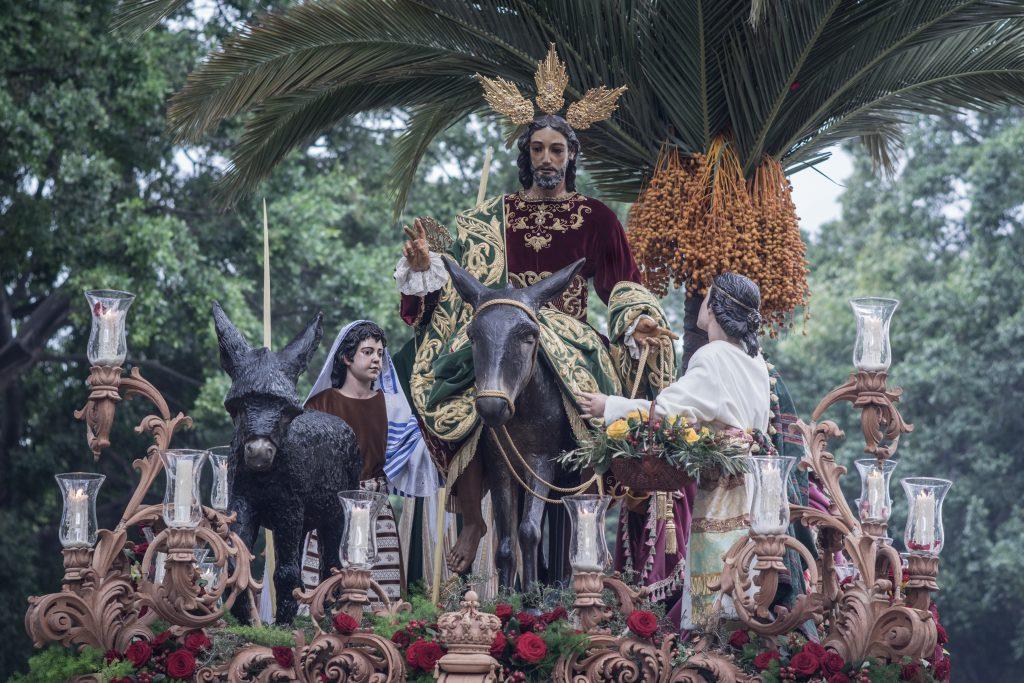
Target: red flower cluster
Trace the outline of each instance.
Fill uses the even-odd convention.
[[[287,669],[291,669],[294,663],[294,655],[293,650],[289,647],[279,646],[275,646],[271,648],[272,650],[272,654],[277,664],[281,667]]]
[[[210,640],[203,631],[191,631],[178,639],[169,631],[163,631],[150,641],[138,640],[131,643],[123,654],[113,649],[104,654],[108,662],[123,659],[131,662],[136,671],[133,676],[124,678],[125,681],[150,681],[156,674],[176,679],[192,679],[197,669],[196,654],[212,647]]]
[[[519,669],[534,667],[544,661],[552,651],[545,639],[545,633],[551,625],[568,618],[568,612],[564,607],[558,606],[547,612],[536,614],[526,611],[516,612],[510,604],[501,603],[496,606],[494,612],[502,621],[502,630],[497,632],[491,645],[489,654],[501,664],[505,672],[506,680],[511,681],[526,680],[524,672]]]
[[[829,683],[849,683],[849,678],[841,672],[846,666],[844,659],[835,652],[827,650],[817,642],[805,642],[800,650],[790,656],[788,662],[783,662],[782,654],[776,649],[762,651],[754,659],[753,664],[760,671],[769,670],[773,661],[779,660],[781,665],[780,671],[785,674],[792,680],[804,680],[812,678],[816,681],[825,680]],[[740,648],[749,642],[749,634],[743,630],[734,631],[729,641],[733,647]],[[791,646],[798,645],[799,641],[790,641]]]
[[[547,645],[542,638],[533,633],[528,632],[523,634],[516,640],[515,647],[515,656],[529,664],[536,664],[543,660],[547,653]]]
[[[338,612],[334,617],[332,621],[332,625],[339,634],[346,635],[350,635],[356,631],[359,627],[359,623],[355,619],[344,612]]]
[[[410,645],[406,652],[406,659],[409,665],[415,669],[426,672],[432,672],[438,660],[444,655],[444,651],[439,643],[433,641],[418,640]]]
[[[634,610],[627,618],[626,624],[630,631],[641,638],[650,638],[657,632],[658,626],[658,621],[656,615],[649,611],[641,610]]]

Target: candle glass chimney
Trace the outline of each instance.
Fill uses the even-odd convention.
[[[105,475],[83,472],[74,472],[54,475],[63,496],[63,510],[58,534],[61,545],[66,548],[89,548],[96,544],[98,525],[96,511],[96,503],[100,487],[105,479]]]
[[[568,513],[571,525],[569,552],[569,562],[575,572],[603,572],[610,563],[610,554],[606,543],[605,520],[607,511],[612,499],[608,496],[594,495],[563,496],[562,500]]]
[[[203,464],[208,452],[204,450],[180,449],[171,449],[160,452],[166,475],[166,485],[163,503],[163,518],[166,525],[173,528],[197,528],[202,519],[203,514],[200,496],[199,482]]]
[[[370,569],[376,557],[377,549],[375,529],[377,518],[387,499],[386,495],[376,492],[361,490],[341,491],[338,495],[344,509],[347,523],[343,532],[341,547],[341,559],[343,567],[355,569]]]
[[[136,296],[128,292],[113,290],[89,290],[84,293],[90,305],[92,320],[89,340],[87,346],[87,357],[92,365],[109,366],[119,366],[123,364],[127,353],[125,329],[126,314]]]

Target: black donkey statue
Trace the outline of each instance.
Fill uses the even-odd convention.
[[[308,531],[316,529],[321,546],[321,581],[340,565],[339,552],[345,520],[338,492],[358,488],[362,464],[354,432],[342,419],[324,412],[303,410],[295,385],[322,339],[322,313],[318,313],[305,329],[280,352],[250,346],[216,301],[212,308],[220,350],[220,363],[233,382],[223,403],[235,424],[229,463],[229,509],[238,515],[232,528],[251,550],[261,526],[272,530],[277,564],[273,577],[276,594],[276,623],[291,624],[298,606],[292,590],[301,587],[302,544]],[[247,601],[237,599],[233,612],[244,624],[249,620]]]

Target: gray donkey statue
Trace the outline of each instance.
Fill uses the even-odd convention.
[[[545,482],[563,486],[567,473],[554,460],[560,453],[576,446],[554,372],[540,353],[540,331],[536,314],[542,306],[561,294],[586,262],[583,258],[526,288],[489,289],[447,255],[444,260],[458,295],[477,312],[466,331],[471,342],[477,394],[475,409],[486,427],[476,457],[482,457],[486,484],[491,493],[498,541],[495,557],[500,587],[513,590],[516,566],[512,528],[519,517],[518,538],[522,561],[522,584],[527,587],[538,581],[538,558],[545,502],[536,496],[550,496],[548,485],[532,477],[507,443],[494,431],[504,426],[520,455]],[[555,555],[565,552],[569,544],[561,532],[562,512],[559,505],[552,512],[554,532],[550,539],[546,583],[564,579],[565,567]],[[531,491],[527,491],[516,480],[500,450],[504,450],[522,481],[529,484]],[[493,300],[512,300],[526,306],[499,303],[484,305]]]
[[[276,594],[276,623],[291,624],[298,606],[292,590],[301,587],[302,544],[308,531],[315,529],[321,542],[321,581],[329,575],[331,568],[340,567],[339,552],[345,521],[338,491],[358,489],[362,464],[354,432],[343,420],[330,414],[302,409],[295,385],[322,338],[322,313],[318,313],[305,329],[280,352],[251,347],[215,301],[213,311],[220,350],[220,363],[232,382],[224,404],[235,425],[229,467],[229,509],[238,515],[232,528],[251,550],[261,526],[272,530],[277,564],[273,577]],[[234,616],[248,624],[246,601],[235,601]]]

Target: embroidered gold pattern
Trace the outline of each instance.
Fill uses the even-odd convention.
[[[691,532],[700,532],[723,533],[746,528],[747,524],[744,515],[739,515],[734,517],[724,519],[714,518],[697,518],[692,521]]]
[[[549,302],[545,307],[552,307],[576,318],[582,322],[586,322],[586,316],[589,292],[586,280],[578,273],[564,291],[559,299]],[[553,271],[545,271],[538,273],[531,271],[524,271],[520,273],[508,272],[508,278],[515,288],[525,288],[550,276]]]
[[[557,199],[533,200],[526,198],[522,192],[510,196],[507,208],[507,225],[513,233],[524,231],[524,244],[537,252],[552,245],[553,232],[561,233],[582,228],[587,215],[593,210],[583,202],[586,198],[576,192]]]

